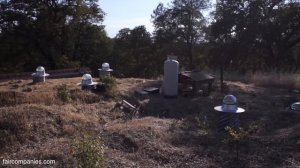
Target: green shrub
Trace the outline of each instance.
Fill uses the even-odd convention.
[[[69,90],[67,88],[66,84],[64,84],[57,87],[57,95],[60,100],[64,102],[69,102],[73,99],[71,99],[71,94]]]
[[[117,94],[117,83],[115,78],[110,76],[105,76],[101,78],[102,83],[103,83],[105,88],[105,92],[106,96],[113,97],[115,97]]]
[[[208,133],[209,129],[209,127],[206,116],[198,115],[200,116],[195,117],[196,122],[197,126],[207,133]]]
[[[102,83],[109,89],[114,88],[112,87],[116,87],[116,81],[114,77],[109,76],[105,76],[101,78]]]
[[[240,127],[236,129],[232,128],[228,126],[224,129],[227,131],[227,135],[225,139],[223,141],[224,143],[229,145],[230,146],[235,148],[236,152],[236,157],[237,161],[239,159],[239,155],[240,145],[249,141],[249,139],[250,135],[254,133],[257,130],[258,126],[254,124],[252,124],[247,128],[245,129]]]
[[[169,130],[169,131],[174,132],[177,126],[178,126],[179,120],[175,119],[173,119],[170,125]]]
[[[83,137],[75,139],[72,144],[73,155],[75,158],[79,167],[84,168],[104,167],[105,167],[104,150],[104,146],[102,141],[100,137],[97,137],[93,138],[92,136],[88,135],[84,135]]]
[[[225,143],[230,143],[241,142],[245,141],[248,137],[249,135],[248,131],[244,130],[246,129],[240,128],[235,129],[228,126],[224,129],[227,131],[227,138],[226,138],[222,141]]]

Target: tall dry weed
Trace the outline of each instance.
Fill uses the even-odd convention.
[[[89,91],[82,90],[78,89],[73,89],[75,90],[70,90],[71,95],[71,99],[78,102],[89,104],[96,103],[100,101],[101,99],[101,97],[100,96]]]
[[[0,114],[0,149],[8,145],[12,144],[16,141],[22,142],[24,139],[23,140],[23,135],[25,135],[30,128],[29,120],[27,115],[23,112],[16,111],[2,110]]]
[[[252,83],[258,86],[269,87],[273,87],[289,89],[300,89],[300,71],[299,73],[291,72],[277,72],[273,71],[265,72],[259,72],[251,73],[241,74],[237,72],[230,72],[226,71],[225,73],[224,71],[224,80],[231,81],[237,81],[249,83]],[[206,73],[214,75],[216,80],[220,80],[219,71],[205,70],[204,73]]]
[[[0,92],[0,106],[11,106],[16,104],[17,102],[17,92],[11,91],[4,91]]]
[[[270,87],[274,87],[290,89],[300,89],[300,74],[292,73],[254,73],[256,74],[252,74],[250,81],[256,85],[259,86]]]

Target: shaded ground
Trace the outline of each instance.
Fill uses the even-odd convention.
[[[258,130],[248,138],[247,142],[240,147],[240,158],[236,160],[235,151],[221,141],[225,138],[217,132],[216,124],[218,119],[218,113],[213,111],[213,107],[221,104],[225,94],[220,94],[216,86],[210,96],[192,96],[186,97],[180,96],[176,99],[166,99],[159,94],[150,95],[143,97],[134,94],[134,90],[143,86],[161,86],[159,81],[136,79],[117,79],[119,94],[114,98],[108,98],[99,92],[95,93],[80,90],[78,84],[81,78],[70,78],[68,79],[51,79],[42,84],[33,85],[30,80],[14,80],[0,83],[0,159],[54,159],[57,163],[52,167],[74,167],[74,159],[69,149],[73,139],[83,134],[101,135],[103,141],[106,147],[105,152],[106,163],[108,167],[216,167],[300,167],[300,114],[292,113],[286,110],[289,105],[295,101],[300,100],[300,95],[283,89],[263,88],[238,82],[227,82],[228,92],[237,96],[239,106],[245,108],[247,112],[240,116],[241,126],[246,127],[252,124],[258,125]],[[64,103],[56,96],[56,88],[62,84],[66,84],[74,97],[72,101]],[[123,98],[138,107],[140,113],[134,114],[118,107]]]

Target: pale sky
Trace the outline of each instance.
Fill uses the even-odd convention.
[[[105,25],[105,29],[109,37],[115,37],[119,30],[123,28],[128,28],[132,29],[133,28],[140,25],[145,25],[146,28],[151,34],[153,30],[154,29],[152,24],[150,20],[151,20],[151,15],[159,3],[161,2],[165,4],[166,4],[172,1],[170,0],[99,0],[99,4],[101,9],[106,13],[103,24]]]
[[[103,24],[105,25],[105,29],[109,37],[113,38],[117,34],[120,29],[125,28],[129,28],[131,29],[137,26],[144,25],[148,32],[152,33],[154,29],[151,20],[151,15],[161,1],[165,6],[172,1],[170,0],[99,0],[99,4],[101,9],[106,13]]]

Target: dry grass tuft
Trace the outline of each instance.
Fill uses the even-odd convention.
[[[70,94],[65,97],[65,95],[62,96],[57,94],[56,91],[36,91],[28,93],[17,92],[13,91],[0,91],[0,106],[14,106],[22,104],[41,104],[49,106],[54,105],[61,105],[65,103],[71,103],[71,101],[75,101],[79,103],[90,104],[99,102],[102,98],[100,96],[91,92],[79,90],[80,89],[76,89],[72,90],[69,90]]]
[[[0,92],[0,106],[14,106],[20,104],[44,104],[49,106],[50,105],[57,104],[60,102],[56,97],[56,95],[52,92],[51,91],[45,92],[40,92],[24,93],[12,91],[4,91]]]
[[[290,73],[286,72],[286,73],[266,72],[260,72],[252,73],[242,74],[235,72],[224,72],[224,80],[238,82],[248,83],[252,83],[256,85],[256,86],[271,87],[281,88],[290,89],[300,89],[300,73]],[[220,80],[219,72],[213,71],[204,71],[207,73],[216,75],[215,76],[216,80]]]
[[[18,111],[17,111],[3,110],[5,111],[1,111],[0,116],[0,149],[8,145],[12,145],[15,141],[21,142],[25,140],[24,139],[23,135],[27,133],[28,132],[30,128],[29,117],[26,113]]]
[[[101,100],[101,97],[99,95],[92,93],[89,91],[82,90],[78,89],[75,89],[70,91],[71,95],[71,99],[75,101],[77,101],[81,103],[84,103],[88,104],[97,103]]]
[[[55,93],[51,91],[47,91],[49,92],[34,92],[30,94],[28,94],[26,99],[21,103],[24,104],[28,104],[26,103],[35,104],[43,104],[49,106],[51,105],[60,103],[59,99],[57,99]],[[19,104],[21,104],[20,102]]]
[[[112,122],[108,124],[107,125],[106,130],[110,133],[115,134],[115,133],[127,136],[127,137],[131,137],[134,139],[139,139],[139,141],[143,141],[142,140],[146,141],[150,139],[155,139],[161,142],[168,141],[169,139],[170,132],[168,131],[171,124],[171,120],[169,119],[161,119],[153,117],[144,117],[144,118],[129,120],[128,122],[122,123],[116,123]]]
[[[15,105],[16,103],[17,92],[11,91],[4,91],[0,92],[0,106],[8,106]]]
[[[270,87],[274,87],[292,89],[300,89],[300,76],[299,74],[291,73],[279,73],[281,74],[273,73],[256,73],[251,76],[251,82],[258,86]]]
[[[61,111],[60,116],[61,116],[63,121],[67,123],[88,124],[86,123],[94,122],[96,123],[98,121],[97,118],[93,117],[94,116],[87,115],[83,113],[76,113],[68,111]]]

